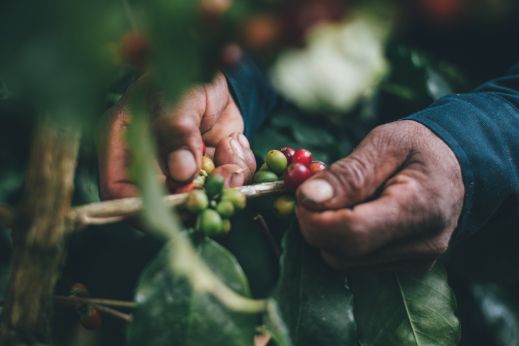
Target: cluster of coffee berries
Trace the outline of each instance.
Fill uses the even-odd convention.
[[[97,309],[91,305],[85,304],[79,304],[76,309],[77,312],[80,318],[80,322],[83,327],[90,330],[95,330],[100,328],[102,323],[102,319],[101,315]],[[76,283],[71,287],[70,294],[71,297],[87,298],[89,297],[89,293],[85,285],[80,283]]]
[[[265,162],[255,174],[253,178],[254,183],[274,182],[283,179],[286,189],[293,192],[306,180],[313,175],[326,169],[326,165],[320,161],[313,161],[311,152],[305,149],[300,149],[296,150],[290,147],[285,147],[278,150],[270,150],[265,157]],[[274,208],[279,215],[288,215],[294,212],[295,202],[293,196],[288,195],[284,195],[275,200],[274,204]]]
[[[215,169],[215,165],[212,159],[208,156],[206,156],[206,146],[202,141],[202,152],[203,154],[201,168],[198,174],[193,181],[183,185],[179,185],[175,183],[169,179],[166,182],[170,191],[172,191],[175,193],[186,193],[198,188],[203,188],[209,175],[212,174]]]
[[[279,150],[272,150],[267,153],[264,164],[260,167],[259,171],[255,174],[253,179],[255,183],[273,182],[278,180],[282,177],[286,188],[291,191],[295,191],[303,182],[313,175],[326,169],[326,165],[320,161],[313,161],[311,152],[305,149],[296,150],[290,147],[285,147]]]
[[[212,237],[217,236],[224,235],[230,232],[231,228],[230,218],[234,215],[235,211],[244,209],[246,205],[246,196],[236,189],[224,189],[224,179],[221,175],[213,173],[207,176],[204,187],[205,191],[201,189],[193,189],[188,195],[185,204],[185,209],[192,213],[196,213],[197,217],[195,227],[195,231],[199,234]]]

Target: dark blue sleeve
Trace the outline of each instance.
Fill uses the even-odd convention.
[[[426,126],[434,132],[448,144],[455,154],[461,166],[465,188],[465,197],[463,210],[455,236],[455,240],[471,235],[487,223],[505,201],[511,199],[518,200],[519,194],[519,66],[517,66],[507,75],[484,84],[470,93],[450,95],[442,98],[429,107],[404,119],[417,121]]]
[[[255,64],[251,59],[245,57],[234,67],[224,71],[232,94],[243,116],[245,127],[245,135],[250,139],[255,132],[263,123],[271,112],[285,104],[285,100],[275,91],[265,74]]]

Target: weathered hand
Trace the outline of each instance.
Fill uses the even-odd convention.
[[[188,182],[194,178],[201,167],[202,153],[202,141],[207,145],[207,155],[213,158],[217,167],[215,171],[224,176],[227,186],[240,186],[249,180],[255,171],[256,163],[247,139],[243,134],[244,124],[239,110],[229,90],[226,79],[221,73],[209,84],[197,87],[187,92],[177,105],[167,106],[157,100],[152,108],[153,126],[158,137],[159,155],[159,165],[162,169],[158,179],[171,181],[170,187]],[[104,142],[100,147],[100,185],[103,198],[108,199],[122,198],[137,195],[137,189],[128,176],[127,170],[130,157],[124,138],[127,125],[131,120],[127,105],[129,95],[111,111]]]
[[[340,270],[356,268],[427,270],[447,248],[453,232],[456,228],[463,204],[464,188],[460,166],[454,154],[446,144],[426,127],[414,121],[399,121],[378,127],[371,132],[351,155],[333,164],[328,171],[316,175],[304,183],[297,191],[298,206],[297,213],[302,234],[311,245],[320,248],[324,260],[331,266]]]

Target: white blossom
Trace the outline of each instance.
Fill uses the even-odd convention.
[[[371,95],[377,87],[388,71],[388,65],[384,53],[385,43],[389,30],[389,25],[383,21],[378,21],[371,17],[358,13],[344,22],[337,24],[324,24],[312,29],[306,38],[306,47],[299,49],[292,49],[282,52],[273,67],[271,76],[274,84],[281,93],[300,107],[308,111],[325,111],[335,113],[344,113],[352,109],[361,98]]]

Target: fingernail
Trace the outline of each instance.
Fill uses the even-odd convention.
[[[179,149],[170,154],[168,160],[168,164],[169,172],[172,178],[176,180],[181,182],[186,181],[192,178],[196,172],[197,168],[194,156],[189,150],[185,149]]]
[[[249,141],[247,139],[243,134],[239,134],[238,139],[239,142],[244,148],[249,149],[250,147]]]
[[[322,203],[332,198],[334,194],[334,191],[332,187],[326,180],[320,179],[314,179],[307,182],[303,183],[300,189],[302,196],[304,201],[307,201],[315,203]]]
[[[237,142],[237,140],[231,137],[230,142],[229,142],[234,154],[239,158],[242,160],[244,160],[244,152],[242,146],[239,142],[239,138]]]

